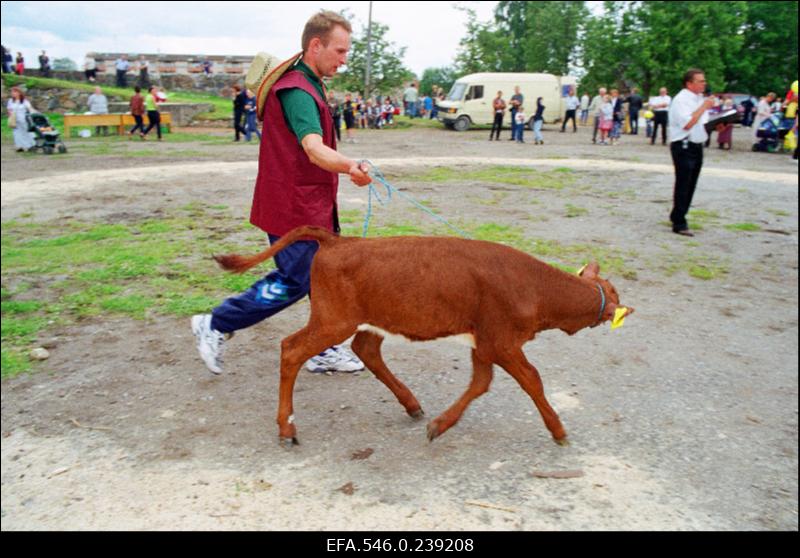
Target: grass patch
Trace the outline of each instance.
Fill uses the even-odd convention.
[[[472,198],[469,200],[473,203],[490,206],[496,206],[503,202],[510,194],[507,192],[493,192],[491,198]],[[540,203],[537,199],[536,203]]]
[[[237,252],[252,253],[263,249],[265,242],[263,235],[247,240],[240,239],[251,235],[247,227],[234,231],[238,238],[231,242],[227,228],[218,233],[220,212],[228,206],[212,206],[195,203],[157,220],[149,219],[123,224],[101,224],[86,222],[31,223],[12,221],[2,223],[2,316],[3,376],[37,367],[26,356],[38,336],[50,327],[68,325],[93,316],[117,314],[141,320],[161,315],[184,316],[207,311],[233,292],[243,292],[272,266],[262,265],[252,273],[237,275],[222,272],[208,257],[209,253]],[[37,277],[37,298],[33,298],[24,278],[33,275]],[[198,248],[198,238],[206,239],[202,249]]]
[[[560,190],[574,183],[573,171],[565,167],[549,171],[540,171],[527,167],[503,166],[491,166],[482,168],[468,170],[452,167],[436,167],[422,174],[409,177],[409,180],[440,183],[445,182],[479,182],[511,185],[534,189],[543,189]]]
[[[720,279],[729,273],[730,267],[728,263],[722,259],[713,255],[700,253],[686,243],[689,250],[672,251],[670,247],[662,246],[664,253],[648,266],[663,271],[666,276],[672,276],[679,272],[685,272],[691,277],[703,280],[709,280]]]
[[[568,218],[572,218],[586,215],[590,212],[587,209],[575,206],[571,204],[566,204],[565,209],[566,210],[565,215]]]
[[[728,224],[724,226],[725,229],[733,231],[740,231],[751,232],[760,231],[761,227],[759,225],[752,223],[747,222],[741,223]]]
[[[384,131],[395,129],[429,129],[433,128],[438,129],[444,129],[444,126],[437,119],[421,118],[412,118],[402,115],[394,115],[395,126],[383,128]]]
[[[16,350],[7,349],[4,345],[0,351],[1,361],[1,372],[2,378],[9,378],[31,370],[32,366],[30,359],[25,355]]]
[[[767,211],[777,216],[790,216],[791,214],[789,211],[777,209],[767,209]]]
[[[721,215],[715,211],[704,210],[700,209],[691,209],[687,215],[687,219],[690,224],[690,228],[696,230],[703,230],[709,226],[715,226],[719,224],[720,219],[722,219]]]
[[[221,119],[232,118],[233,107],[231,99],[207,93],[179,91],[167,91],[168,102],[183,103],[207,103],[213,105],[213,110],[203,115],[210,119]],[[96,85],[85,82],[28,76],[19,76],[6,74],[3,78],[8,88],[14,85],[24,84],[28,89],[32,88],[49,89],[55,88],[85,91],[87,95],[93,93]],[[103,93],[107,96],[118,97],[127,102],[134,94],[133,85],[129,88],[121,88],[112,86],[102,85]]]

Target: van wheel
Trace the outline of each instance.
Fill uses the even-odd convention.
[[[460,132],[467,131],[470,126],[470,121],[468,117],[464,116],[459,116],[456,120],[453,125],[454,130]]]

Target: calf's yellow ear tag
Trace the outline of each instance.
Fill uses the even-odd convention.
[[[585,270],[588,264],[584,264],[577,272],[577,276],[581,276],[582,274]]]
[[[623,325],[625,316],[627,312],[627,308],[623,307],[617,307],[614,314],[611,325],[611,331]]]

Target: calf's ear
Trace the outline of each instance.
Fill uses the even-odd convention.
[[[593,261],[588,264],[584,266],[578,273],[579,276],[589,279],[592,279],[597,277],[599,273],[599,266],[596,261]]]

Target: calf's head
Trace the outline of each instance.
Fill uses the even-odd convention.
[[[619,294],[613,285],[608,281],[599,276],[599,265],[593,261],[587,265],[578,272],[578,276],[599,285],[602,289],[605,301],[601,312],[598,313],[598,321],[590,327],[594,327],[610,320],[620,321],[634,312],[633,308],[619,305]],[[622,311],[617,313],[618,308]]]

